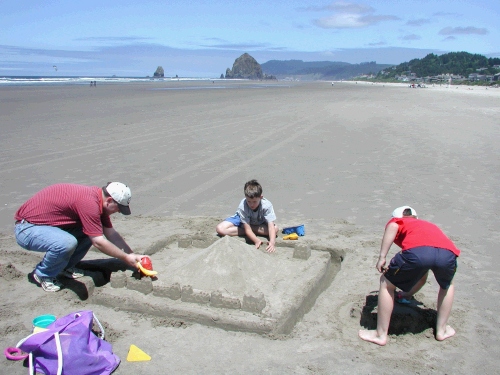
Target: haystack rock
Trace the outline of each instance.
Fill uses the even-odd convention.
[[[226,73],[226,78],[254,79],[263,79],[264,77],[260,64],[251,56],[247,53],[245,53],[236,59],[233,65],[232,69],[227,68]]]

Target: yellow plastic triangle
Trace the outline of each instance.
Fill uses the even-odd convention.
[[[127,361],[147,361],[151,360],[151,357],[143,351],[136,346],[135,345],[131,345],[127,357]]]

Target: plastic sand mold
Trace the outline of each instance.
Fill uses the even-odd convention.
[[[305,229],[304,224],[296,226],[283,228],[282,233],[288,235],[294,233],[298,234],[300,236],[304,236],[305,234]]]
[[[143,351],[136,346],[135,345],[131,345],[127,357],[127,361],[131,362],[134,361],[147,361],[151,360],[151,357]]]
[[[41,328],[45,328],[56,321],[56,316],[48,314],[49,315],[40,315],[33,319],[32,323],[34,328],[36,327]]]

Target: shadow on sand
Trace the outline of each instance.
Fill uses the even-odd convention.
[[[421,333],[429,329],[435,329],[437,313],[434,309],[423,307],[423,303],[413,298],[409,304],[400,304],[395,301],[389,329],[389,334],[396,335],[409,334],[407,333],[416,334]],[[378,294],[371,294],[366,296],[366,300],[361,312],[360,325],[366,329],[376,329],[377,323],[377,313],[374,311],[378,304]]]
[[[58,277],[58,279],[63,285],[64,289],[68,289],[76,294],[80,300],[87,300],[92,294],[95,288],[103,286],[108,283],[109,283],[112,272],[123,271],[129,269],[125,263],[112,257],[111,259],[101,259],[82,261],[77,264],[77,267],[85,271],[85,276],[78,279],[70,279],[63,277]],[[33,279],[33,271],[27,275],[27,277],[29,282],[40,287],[42,287]]]

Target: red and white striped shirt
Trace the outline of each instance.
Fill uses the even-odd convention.
[[[110,228],[112,227],[111,221],[109,215],[103,213],[102,208],[102,188],[95,186],[88,186],[73,184],[62,183],[49,186],[38,192],[21,206],[15,214],[15,221],[25,220],[32,224],[52,226],[63,228],[67,228],[82,227],[85,234],[89,236],[99,236],[103,235],[103,226]]]

